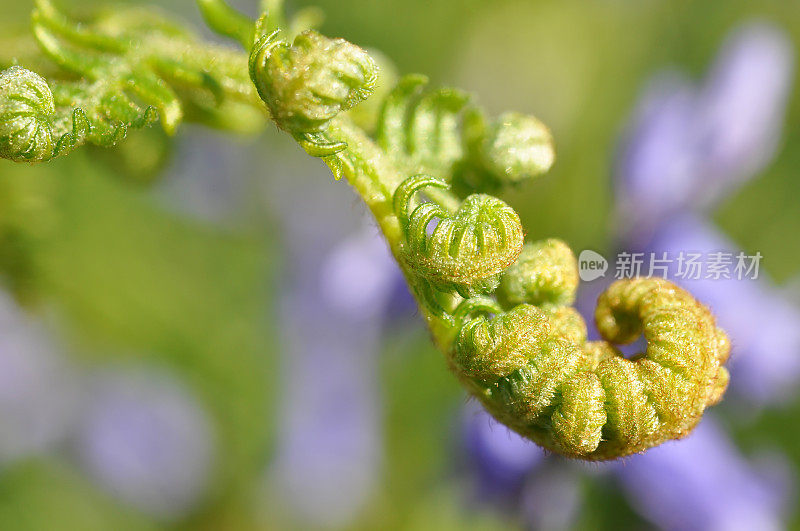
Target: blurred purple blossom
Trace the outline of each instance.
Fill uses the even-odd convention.
[[[756,22],[739,27],[728,40],[713,67],[700,95],[697,138],[703,161],[700,177],[705,179],[702,199],[711,202],[732,191],[733,187],[754,176],[768,165],[775,155],[793,82],[795,55],[793,44],[781,29],[764,22]]]
[[[365,319],[372,321],[382,314],[395,285],[402,281],[399,269],[389,251],[386,242],[374,226],[368,224],[359,231],[343,240],[326,258],[322,265],[320,274],[321,294],[324,303],[332,310],[354,321]]]
[[[372,229],[346,239],[328,253],[320,253],[320,248],[301,240],[294,252],[306,255],[300,263],[313,264],[309,276],[295,275],[284,298],[284,329],[286,333],[285,382],[282,426],[275,469],[283,492],[296,516],[307,523],[327,527],[345,527],[363,508],[372,493],[378,478],[382,449],[375,383],[376,355],[380,348],[380,322],[387,301],[395,267],[384,243]]]
[[[527,528],[539,530],[563,530],[574,529],[580,510],[582,499],[579,470],[575,467],[560,461],[554,461],[540,468],[537,473],[531,476],[524,486],[521,498],[522,516]]]
[[[213,469],[215,448],[213,429],[210,420],[193,394],[171,375],[163,372],[138,368],[100,371],[91,378],[86,395],[87,400],[78,429],[76,444],[79,462],[98,483],[121,500],[154,517],[170,520],[184,516],[196,506],[208,488]]]
[[[581,500],[580,485],[580,470],[557,456],[548,456],[545,450],[514,432],[491,417],[479,403],[472,401],[463,410],[462,428],[464,444],[469,464],[469,471],[474,483],[474,494],[479,502],[497,507],[507,515],[518,515],[528,527],[535,529],[569,529],[574,523],[579,512]]]
[[[311,179],[331,179],[327,176],[310,174],[277,183],[269,195],[282,213],[290,260],[283,276],[282,312],[284,357],[281,421],[277,451],[270,472],[278,494],[285,502],[293,519],[305,526],[332,528],[346,527],[364,508],[373,495],[380,477],[383,455],[379,407],[380,395],[376,384],[377,362],[384,315],[400,273],[377,229],[365,219],[363,208],[346,209],[339,205],[354,203],[346,186],[306,182]],[[300,204],[299,195],[305,207],[301,209],[290,206]]]
[[[706,418],[686,439],[668,443],[626,460],[617,466],[618,476],[629,498],[641,514],[665,530],[777,530],[783,528],[789,501],[787,479],[774,471],[775,467],[754,465],[741,455],[721,428],[710,418]]]
[[[537,465],[544,459],[545,453],[541,448],[493,419],[477,401],[471,401],[463,410],[463,440],[475,477],[477,494],[480,499],[500,501],[518,496],[526,478]]]
[[[66,360],[47,335],[43,327],[26,315],[6,293],[0,291],[0,464],[51,450],[66,436],[76,404],[76,382],[74,372]]]
[[[502,506],[518,502],[524,520],[534,529],[567,529],[574,523],[580,510],[581,494],[579,485],[582,477],[613,472],[636,509],[660,528],[670,530],[717,529],[721,530],[748,529],[781,529],[787,515],[793,479],[779,456],[753,461],[740,454],[731,441],[710,415],[684,440],[670,442],[622,461],[583,468],[555,456],[546,457],[543,451],[498,423],[482,410],[472,407],[465,417],[466,445],[478,482],[478,494],[483,501]]]
[[[616,195],[621,222],[625,229],[638,231],[643,234],[626,234],[627,238],[636,239],[645,238],[658,222],[686,205],[698,183],[696,154],[691,133],[696,105],[695,96],[687,81],[674,72],[657,77],[646,90],[636,110],[618,163]]]
[[[618,214],[623,225],[633,232],[624,235],[628,243],[641,244],[660,223],[677,212],[710,207],[743,182],[757,175],[773,158],[780,136],[794,71],[794,53],[792,45],[780,29],[762,22],[753,22],[736,29],[723,48],[704,83],[699,87],[694,86],[680,74],[673,71],[656,76],[644,93],[634,113],[622,146],[616,171],[617,181]]]

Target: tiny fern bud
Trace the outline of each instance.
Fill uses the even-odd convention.
[[[453,359],[454,366],[467,377],[475,380],[482,385],[489,385],[506,376],[527,366],[530,360],[531,352],[539,347],[547,338],[550,332],[550,324],[546,315],[536,307],[528,305],[521,305],[507,313],[502,313],[492,319],[482,316],[469,320],[460,330],[455,344]]]
[[[498,300],[506,307],[512,307],[518,304],[527,303],[539,306],[544,304],[557,305],[573,304],[579,280],[577,261],[573,252],[563,241],[555,239],[549,239],[543,241],[525,244],[517,262],[507,269],[503,274],[497,294]]]
[[[473,98],[465,92],[451,88],[427,90],[428,78],[420,75],[410,75],[403,78],[385,100],[379,120],[376,139],[381,148],[398,159],[409,162],[412,171],[431,174],[469,190],[488,191],[510,184],[517,184],[548,171],[556,159],[552,137],[547,127],[534,117],[515,113],[505,113],[490,125],[481,110],[473,102]]]
[[[486,132],[478,147],[479,164],[493,177],[499,181],[515,184],[548,172],[555,160],[555,152],[550,131],[544,124],[534,117],[516,113],[507,113],[500,116]]]
[[[364,50],[342,39],[329,39],[314,31],[306,31],[295,38],[291,46],[278,40],[277,32],[261,40],[251,57],[251,76],[262,98],[269,108],[273,119],[280,128],[292,133],[312,133],[322,131],[336,115],[351,108],[371,94],[377,82],[378,73],[376,64]]]
[[[394,196],[394,209],[405,235],[405,243],[402,259],[414,273],[431,282],[442,291],[456,291],[466,297],[493,291],[497,287],[501,272],[515,261],[519,255],[523,244],[523,233],[521,223],[515,211],[503,201],[492,196],[475,194],[466,198],[454,214],[435,202],[424,202],[411,210],[412,201],[416,192],[426,187],[448,189],[448,184],[437,178],[422,175],[408,179],[398,188]]]
[[[378,125],[377,141],[383,149],[399,158],[410,160],[414,171],[429,173],[449,181],[454,168],[464,157],[462,127],[462,114],[468,107],[471,98],[466,92],[450,88],[441,88],[426,92],[428,78],[420,75],[411,75],[403,77],[385,100]]]
[[[49,158],[53,149],[52,122],[55,112],[55,106],[52,93],[45,79],[35,73],[20,67],[12,67],[0,73],[0,157],[19,162],[36,162]]]

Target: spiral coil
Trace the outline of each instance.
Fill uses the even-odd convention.
[[[52,152],[54,147],[52,135],[52,122],[55,111],[53,96],[47,83],[41,76],[19,67],[13,67],[0,74],[0,156],[18,162],[32,162],[47,159]]]
[[[451,351],[452,366],[470,389],[498,419],[541,445],[568,456],[594,460],[610,459],[639,452],[667,440],[684,436],[696,425],[706,407],[713,405],[721,398],[728,381],[728,373],[722,365],[729,355],[729,345],[724,332],[717,328],[709,311],[680,288],[660,279],[638,279],[614,283],[600,298],[595,316],[601,333],[609,342],[630,342],[643,332],[648,344],[646,351],[635,359],[626,359],[609,343],[580,341],[582,334],[570,335],[542,310],[527,304],[518,305],[513,310],[490,317],[481,315],[465,321]]]
[[[427,187],[448,189],[447,183],[435,177],[420,175],[409,178],[400,185],[394,195],[394,209],[405,235],[403,259],[414,273],[433,283],[439,289],[445,291],[456,291],[465,297],[493,291],[498,286],[500,274],[518,258],[523,244],[523,233],[519,217],[513,209],[500,199],[485,194],[475,194],[466,198],[454,214],[434,202],[424,202],[411,209],[416,193]]]
[[[552,165],[555,157],[552,138],[548,129],[537,118],[516,113],[506,113],[490,123],[470,95],[460,90],[446,87],[427,91],[428,79],[420,75],[410,75],[401,79],[385,100],[378,121],[376,140],[382,149],[396,158],[410,163],[412,171],[434,175],[467,190],[493,190],[509,184],[517,184],[546,172]]]

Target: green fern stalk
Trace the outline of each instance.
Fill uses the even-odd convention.
[[[376,63],[366,51],[342,39],[330,39],[306,27],[317,17],[307,10],[287,23],[278,0],[264,2],[265,14],[254,22],[220,0],[197,0],[209,27],[243,45],[247,55],[203,43],[162,19],[126,11],[80,27],[59,13],[48,0],[39,0],[34,15],[34,34],[45,55],[71,76],[49,82],[18,66],[0,73],[0,155],[15,161],[40,162],[68,152],[85,142],[108,146],[122,140],[128,127],[141,127],[158,119],[171,134],[190,108],[203,109],[203,116],[221,116],[233,104],[266,113],[310,155],[323,159],[337,179],[345,178],[372,212],[406,278],[435,341],[458,380],[500,421],[542,446],[566,456],[590,460],[615,459],[687,435],[700,420],[705,409],[721,400],[729,377],[724,365],[731,347],[708,309],[680,288],[663,280],[643,279],[616,282],[599,299],[595,318],[605,341],[587,342],[585,322],[573,307],[578,280],[576,257],[565,243],[553,239],[528,243],[517,212],[492,193],[527,182],[549,170],[555,159],[551,133],[537,118],[510,112],[491,120],[469,95],[455,89],[429,89],[425,76],[403,77],[366,120],[362,113],[356,121],[350,111],[376,91],[382,80]],[[647,350],[629,360],[614,346],[632,342],[644,334]],[[374,133],[357,124],[374,122]]]

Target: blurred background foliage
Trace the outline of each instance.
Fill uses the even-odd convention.
[[[264,472],[273,454],[280,412],[282,339],[277,296],[285,273],[285,232],[264,181],[306,178],[320,189],[345,187],[269,127],[259,138],[226,138],[185,126],[176,140],[155,131],[136,133],[113,151],[83,150],[49,165],[32,167],[0,162],[0,259],[9,289],[52,328],[77,365],[88,367],[120,363],[151,363],[175,371],[194,392],[212,420],[217,444],[211,486],[191,514],[165,523],[139,512],[88,479],[70,460],[47,454],[7,463],[0,468],[0,527],[11,529],[145,529],[165,526],[195,529],[302,528],[265,486]],[[575,0],[541,1],[499,0],[306,0],[288,2],[290,10],[316,4],[328,14],[322,31],[386,53],[402,72],[426,72],[435,82],[469,89],[492,111],[517,110],[535,114],[553,129],[559,159],[548,176],[505,195],[522,217],[530,238],[561,237],[577,250],[589,248],[606,254],[614,249],[612,174],[620,135],[647,77],[667,66],[679,67],[700,80],[728,32],[742,20],[757,17],[773,21],[800,44],[800,5],[791,1],[705,0]],[[365,509],[349,527],[360,529],[495,529],[510,524],[500,513],[470,508],[459,491],[459,461],[452,456],[464,394],[417,322],[384,334],[379,362],[380,414],[383,438],[382,478]],[[793,286],[800,301],[800,207],[800,94],[794,89],[779,155],[764,173],[727,200],[714,216],[722,229],[745,251],[764,254],[763,266],[774,280]],[[219,220],[184,210],[187,195],[170,180],[210,143],[239,154],[217,168],[235,182],[233,205]],[[800,467],[800,400],[733,426],[743,451],[767,445],[783,452]],[[644,525],[619,493],[587,480],[580,483],[585,502],[577,525],[583,528],[639,528]],[[30,3],[2,0],[2,31],[26,30]],[[192,1],[170,0],[159,5],[202,27]],[[76,0],[69,6],[81,12],[93,6]],[[237,4],[254,14],[255,2]],[[338,208],[358,209],[353,201]],[[139,153],[156,153],[145,161]]]

